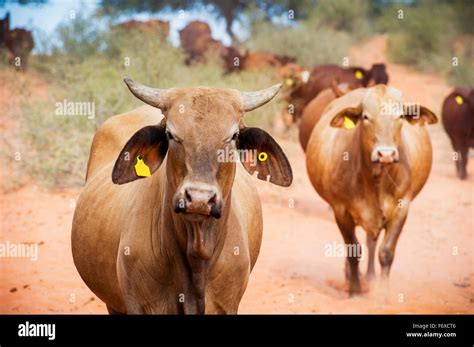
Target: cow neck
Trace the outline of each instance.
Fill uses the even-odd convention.
[[[204,221],[191,221],[183,217],[183,214],[178,214],[173,211],[172,197],[174,189],[166,184],[163,206],[167,207],[162,211],[163,215],[162,220],[170,222],[162,235],[162,241],[165,245],[170,244],[176,245],[179,253],[183,262],[186,273],[182,278],[181,286],[184,288],[186,298],[183,304],[185,314],[205,314],[205,297],[206,281],[207,275],[216,263],[223,248],[226,236],[227,228],[227,224],[230,208],[231,194],[224,200],[220,219],[209,218]]]

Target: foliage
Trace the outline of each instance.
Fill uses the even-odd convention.
[[[351,35],[356,39],[360,39],[368,36],[371,32],[370,25],[371,18],[369,16],[369,2],[366,0],[354,0],[350,1],[342,0],[334,0],[330,1],[319,1],[312,14],[309,19],[318,27],[322,27],[331,28],[337,31],[343,31]]]
[[[304,66],[311,67],[319,64],[330,63],[334,63],[341,64],[344,57],[348,55],[351,42],[350,36],[348,34],[323,27],[318,28],[306,21],[296,26],[276,26],[265,22],[261,22],[255,25],[250,39],[245,43],[247,48],[251,51],[267,51],[276,54],[292,56],[296,58],[298,63]]]
[[[472,71],[474,58],[472,46],[473,42],[472,28],[468,27],[464,12],[471,13],[473,6],[462,0],[460,1],[448,1],[439,3],[435,8],[430,1],[421,1],[416,4],[387,6],[377,21],[378,29],[389,34],[388,45],[388,54],[392,61],[412,66],[421,70],[439,72],[447,76],[449,80],[455,84],[467,84],[473,85]],[[453,65],[453,57],[459,58],[459,66]]]
[[[144,12],[155,13],[172,10],[191,10],[201,7],[210,8],[220,16],[225,19],[227,32],[234,41],[235,37],[232,29],[232,25],[237,18],[249,8],[255,6],[267,14],[266,18],[269,19],[274,15],[278,15],[291,9],[295,11],[296,19],[302,18],[310,4],[314,4],[316,0],[258,0],[254,1],[238,0],[161,0],[101,0],[101,13],[107,15],[113,15],[125,13],[137,13]]]

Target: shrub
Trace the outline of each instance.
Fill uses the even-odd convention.
[[[262,22],[255,24],[250,38],[246,43],[246,47],[252,51],[266,51],[276,54],[286,55],[295,57],[298,63],[307,67],[311,67],[319,64],[332,63],[341,64],[343,57],[347,56],[350,48],[351,42],[349,35],[343,32],[339,32],[329,28],[315,26],[309,21],[302,21],[301,24],[292,26],[276,26],[270,23]]]
[[[319,27],[331,28],[337,31],[343,31],[358,39],[365,38],[371,33],[369,11],[369,2],[366,0],[354,0],[350,1],[342,0],[333,0],[331,1],[318,1],[316,6],[310,17],[310,21],[315,23]]]
[[[429,1],[424,1],[410,5],[394,5],[387,7],[377,21],[377,26],[379,30],[389,33],[388,44],[388,55],[393,62],[405,64],[421,70],[438,72],[447,77],[451,83],[463,85],[473,85],[472,71],[474,58],[472,46],[473,42],[472,29],[467,29],[466,13],[472,13],[472,6],[466,1],[460,0],[440,3],[435,6]],[[454,46],[455,41],[464,48],[460,53]],[[453,66],[453,57],[458,57],[460,66]],[[403,19],[398,18],[401,13],[398,11],[403,11]]]

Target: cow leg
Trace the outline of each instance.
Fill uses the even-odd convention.
[[[467,174],[468,154],[468,147],[465,143],[460,146],[458,150],[460,154],[460,157],[457,162],[460,165],[456,168],[458,169],[458,174],[459,178],[463,180],[467,178]]]
[[[457,174],[459,178],[463,180],[467,178],[467,173],[468,151],[468,147],[462,140],[458,139],[459,140],[452,140],[452,145],[455,152],[457,152],[458,157],[456,161],[455,160]]]
[[[385,235],[379,250],[379,261],[381,265],[382,272],[382,278],[386,280],[388,279],[392,263],[394,258],[395,250],[397,242],[406,220],[408,212],[408,203],[405,207],[397,209],[395,215],[389,222],[386,228]]]
[[[366,241],[368,250],[368,266],[366,276],[367,281],[372,281],[375,277],[375,251],[378,238],[378,233],[375,237],[368,233],[367,232],[367,237]]]
[[[358,241],[355,234],[355,224],[352,218],[348,212],[344,210],[343,212],[339,213],[335,213],[336,222],[342,234],[346,247],[348,247],[351,245],[355,245],[355,249],[358,249],[359,245]],[[357,256],[352,255],[348,253],[346,259],[348,263],[350,272],[349,284],[350,282],[349,292],[350,296],[356,295],[361,293],[361,289],[359,275],[359,270],[358,268],[360,255],[357,252]]]

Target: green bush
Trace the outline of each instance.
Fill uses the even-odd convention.
[[[318,1],[316,6],[310,16],[309,21],[313,22],[318,27],[323,27],[330,28],[337,31],[343,31],[349,34],[356,39],[361,39],[367,37],[371,32],[371,19],[369,15],[369,2],[366,0],[354,0],[350,1],[344,0],[332,0],[330,1]]]
[[[378,30],[388,33],[388,56],[394,62],[408,65],[424,71],[438,72],[447,77],[450,82],[457,85],[473,85],[474,78],[472,73],[474,57],[472,28],[467,30],[467,20],[466,13],[472,13],[472,4],[462,0],[437,3],[435,7],[431,1],[423,1],[409,5],[398,4],[386,7],[381,15],[377,20],[377,26]],[[453,47],[454,40],[466,47],[463,52],[457,52]],[[459,66],[453,66],[453,57],[459,57]],[[403,14],[403,18],[398,17]]]
[[[312,67],[319,64],[334,63],[341,64],[344,57],[348,56],[351,43],[350,36],[346,33],[323,27],[318,27],[314,25],[309,21],[302,21],[301,24],[293,26],[281,26],[279,27],[267,22],[259,22],[254,25],[251,36],[245,44],[250,51],[266,51],[274,54],[287,55],[297,58],[297,63],[307,67]]]

